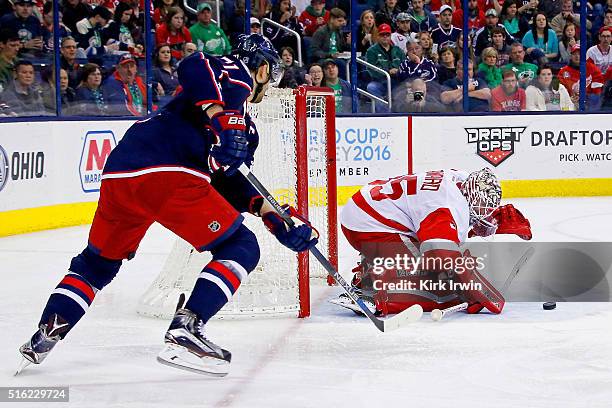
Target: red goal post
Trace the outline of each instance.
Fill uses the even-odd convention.
[[[327,150],[325,166],[328,187],[327,194],[328,219],[327,226],[327,234],[329,238],[326,249],[329,261],[337,270],[338,264],[337,231],[337,188],[336,155],[335,97],[334,92],[331,88],[299,86],[294,92],[296,96],[296,140],[298,156],[297,161],[298,181],[297,186],[298,196],[297,211],[308,219],[309,195],[308,188],[309,172],[308,163],[309,129],[308,122],[309,114],[317,113],[316,109],[309,105],[309,97],[313,98],[317,97],[325,99],[325,134]],[[300,310],[299,317],[306,317],[310,315],[310,258],[309,253],[305,252],[298,255],[298,277],[301,285],[307,288],[300,295]],[[327,275],[328,284],[333,284],[333,279]],[[334,186],[330,190],[329,186]]]

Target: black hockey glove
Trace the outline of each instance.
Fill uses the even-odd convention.
[[[245,135],[246,128],[244,119],[240,112],[226,110],[216,114],[211,118],[210,127],[213,131],[216,137],[216,141],[210,152],[209,164],[212,171],[216,171],[221,167],[225,167],[225,172],[228,176],[234,174],[239,166],[244,162],[248,154],[248,144]]]
[[[281,244],[296,252],[301,252],[310,249],[318,243],[319,233],[307,220],[300,216],[292,206],[285,205],[283,207],[287,213],[291,216],[295,223],[295,227],[289,227],[277,213],[273,211],[268,212],[262,216],[263,221],[268,230],[276,237]]]

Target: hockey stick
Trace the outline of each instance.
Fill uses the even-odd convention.
[[[520,270],[533,255],[535,252],[534,247],[529,247],[523,255],[517,262],[510,274],[508,276],[501,290],[501,292],[505,294],[511,284],[515,278],[518,274]]]
[[[421,317],[424,309],[419,305],[415,305],[390,318],[383,320],[378,318],[374,314],[361,299],[350,284],[348,284],[324,255],[315,246],[310,249],[311,252],[332,278],[334,278],[352,300],[359,306],[361,310],[374,324],[381,332],[392,331],[402,326],[403,324],[418,321]],[[274,209],[290,228],[296,225],[293,220],[244,163],[238,169],[253,186]]]
[[[535,251],[533,247],[529,247],[517,262],[509,274],[501,290],[502,293],[505,293],[511,284],[518,274],[520,270],[533,255]],[[432,320],[437,321],[442,320],[446,316],[458,312],[463,311],[467,309],[469,304],[466,302],[444,309],[436,309],[432,310],[431,315]]]

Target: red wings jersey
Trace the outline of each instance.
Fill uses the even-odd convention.
[[[341,214],[341,223],[347,229],[359,232],[387,232],[405,234],[421,242],[432,239],[449,240],[459,244],[467,239],[469,228],[469,209],[467,201],[457,185],[467,179],[467,173],[454,170],[441,170],[396,177],[386,180],[377,180],[363,187],[348,201]]]
[[[601,71],[604,76],[608,79],[612,79],[612,71],[609,69],[612,65],[612,48],[607,51],[602,50],[599,45],[595,45],[588,49],[586,55],[587,59],[594,63]]]
[[[587,94],[601,94],[604,84],[604,78],[598,67],[587,59],[586,66],[586,90]],[[579,92],[580,80],[580,70],[568,65],[560,69],[557,75],[560,83],[565,86],[571,96]]]

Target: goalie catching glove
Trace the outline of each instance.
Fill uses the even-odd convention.
[[[489,219],[489,223],[495,226],[494,234],[514,234],[524,240],[532,240],[532,234],[529,220],[517,209],[511,204],[498,207],[490,216]],[[476,231],[476,227],[469,231],[469,237],[478,236],[486,236],[486,234],[481,234]]]
[[[283,245],[296,252],[301,252],[309,249],[315,246],[318,242],[319,233],[308,221],[298,214],[293,206],[283,205],[284,212],[289,215],[295,224],[292,228],[288,226],[279,214],[274,211],[270,211],[261,216],[266,227],[278,240]]]
[[[228,175],[232,175],[248,156],[248,142],[245,134],[246,126],[244,117],[237,111],[224,110],[211,117],[210,126],[216,137],[215,143],[210,152],[209,165],[213,172],[222,167],[226,167],[225,171]]]
[[[531,240],[532,236],[529,220],[523,216],[523,214],[511,204],[498,207],[491,216],[497,221],[497,234],[514,234],[524,240]]]

